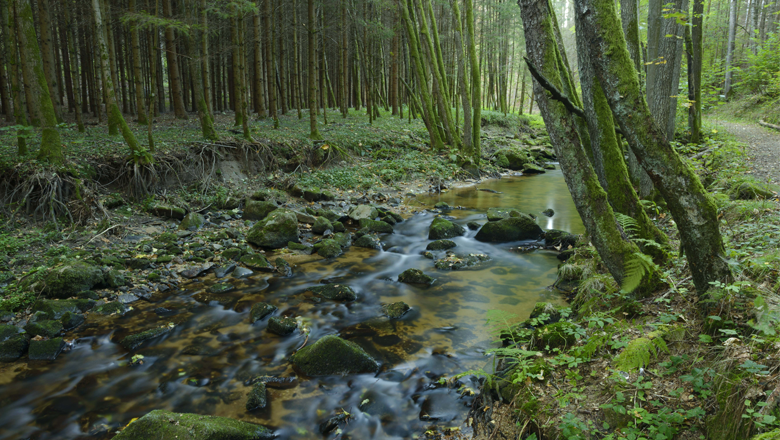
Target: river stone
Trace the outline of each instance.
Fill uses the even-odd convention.
[[[299,234],[297,218],[294,213],[286,209],[277,209],[269,214],[265,219],[256,223],[250,230],[247,235],[247,241],[259,247],[271,249],[276,249],[284,247],[290,242],[299,242],[298,234]]]
[[[545,209],[547,210],[542,211],[542,214],[548,217],[553,217],[555,213],[553,209],[551,208]]]
[[[429,276],[424,274],[421,270],[417,269],[408,269],[398,275],[398,281],[403,283],[412,284],[432,285],[435,281],[435,279]]]
[[[277,310],[277,307],[267,303],[261,302],[253,305],[250,312],[250,323],[254,323],[261,320],[270,314]]]
[[[29,337],[22,329],[12,325],[0,324],[0,361],[5,362],[13,361],[19,358],[27,351],[29,344]]]
[[[283,277],[288,277],[292,276],[292,269],[289,263],[284,259],[280,257],[277,257],[274,262],[276,267],[274,271]]]
[[[44,321],[33,322],[29,323],[24,327],[29,336],[32,337],[41,336],[47,338],[53,338],[59,335],[63,331],[63,326],[61,322],[56,320],[42,320]]]
[[[170,206],[156,205],[158,206],[153,206],[150,210],[151,213],[159,217],[167,218],[172,219],[181,220],[186,216],[186,211],[182,208]]]
[[[223,278],[225,277],[233,271],[237,267],[235,263],[232,263],[225,266],[218,267],[214,269],[214,273],[216,278]]]
[[[195,212],[191,212],[184,217],[178,227],[178,229],[183,231],[196,230],[201,228],[206,222],[205,216]]]
[[[255,270],[265,272],[273,272],[274,268],[264,255],[260,254],[248,254],[241,257],[240,262],[249,268]]]
[[[339,221],[336,221],[332,223],[333,229],[333,231],[337,233],[344,232],[346,231],[346,228],[343,223]]]
[[[434,205],[434,208],[441,211],[448,211],[452,210],[452,208],[448,203],[441,201],[443,202],[439,202]]]
[[[578,237],[579,236],[564,231],[552,229],[544,233],[545,246],[548,247],[560,246],[562,250],[564,250],[575,247]]]
[[[236,248],[231,248],[224,250],[221,254],[222,258],[226,260],[239,261],[243,252],[240,249]]]
[[[411,309],[409,305],[403,302],[399,301],[391,304],[387,304],[382,307],[383,313],[391,319],[399,319]]]
[[[147,258],[131,258],[126,260],[126,265],[129,269],[136,270],[143,270],[149,268],[151,265],[151,260]]]
[[[344,340],[334,335],[328,335],[314,343],[303,348],[291,357],[292,364],[306,375],[311,377],[316,376],[359,374],[364,373],[374,373],[378,371],[380,365],[359,346],[352,342]]]
[[[242,217],[246,220],[263,220],[272,212],[279,208],[276,203],[271,201],[262,201],[248,200],[244,208]]]
[[[60,319],[62,326],[64,331],[69,331],[76,328],[80,325],[85,322],[86,318],[82,315],[77,313],[66,312]]]
[[[294,318],[286,317],[271,317],[268,323],[267,330],[272,333],[282,336],[288,335],[294,332],[298,325],[296,320]]]
[[[62,351],[66,345],[62,337],[59,337],[46,340],[34,340],[30,341],[28,356],[30,360],[46,360],[53,361]]]
[[[488,208],[486,213],[488,221],[492,222],[493,221],[498,221],[507,218],[513,217],[512,213],[517,213],[513,216],[519,216],[519,212],[515,210],[500,208]]]
[[[327,209],[321,209],[316,211],[317,215],[325,218],[332,223],[334,223],[340,220],[343,216],[342,214],[338,214],[331,210]]]
[[[108,303],[95,307],[91,312],[100,315],[111,315],[116,314],[120,316],[126,314],[129,310],[128,306],[118,301],[113,302]]]
[[[325,231],[333,229],[333,225],[327,218],[323,217],[317,217],[313,224],[312,229],[313,233],[322,235]]]
[[[379,233],[393,233],[393,227],[388,223],[383,221],[379,221],[365,218],[359,221],[359,225],[362,230],[364,228],[370,232]]]
[[[464,235],[465,233],[465,228],[441,217],[437,217],[432,222],[429,229],[428,239],[432,240],[447,239]]]
[[[138,440],[142,439],[177,440],[261,440],[272,439],[276,437],[273,431],[263,426],[223,417],[182,413],[175,413],[164,410],[154,410],[137,420],[131,423],[113,439],[118,440]]]
[[[450,249],[457,246],[453,241],[444,239],[445,240],[437,240],[432,242],[427,245],[426,250],[435,250],[433,251]]]
[[[543,231],[535,222],[531,217],[526,214],[520,214],[519,216],[507,218],[497,221],[489,222],[482,226],[482,227],[475,236],[476,240],[484,242],[508,242],[529,239],[537,239],[542,235]]]
[[[250,276],[254,273],[252,270],[245,268],[241,267],[237,267],[232,273],[232,277],[237,279],[241,279],[246,278]]]
[[[105,277],[105,281],[107,285],[111,288],[116,289],[126,285],[127,281],[123,273],[117,270],[113,269],[106,272]]]
[[[348,215],[350,219],[357,222],[363,219],[375,219],[379,215],[377,209],[369,205],[359,205],[354,207],[349,211]]]
[[[480,229],[482,225],[479,222],[475,221],[471,221],[467,223],[467,225],[468,229],[472,230],[476,230]]]
[[[522,170],[524,166],[533,160],[529,156],[528,152],[519,148],[504,148],[494,154],[496,165],[513,170]]]
[[[135,350],[140,347],[145,343],[160,336],[170,333],[175,327],[167,325],[165,326],[146,330],[142,332],[127,336],[121,341],[121,345],[126,349],[131,350]]]
[[[206,289],[207,292],[213,294],[221,294],[229,292],[235,289],[233,285],[229,283],[218,283],[210,286]]]
[[[327,259],[335,258],[339,256],[343,253],[342,247],[335,240],[331,239],[326,239],[315,245],[315,249],[317,249],[317,254]]]
[[[490,257],[485,254],[479,254],[475,253],[466,255],[457,255],[450,253],[444,258],[434,261],[434,267],[440,270],[458,270],[474,266],[481,262],[489,261]]]
[[[525,164],[522,170],[523,174],[541,174],[546,172],[545,169],[538,165],[532,163],[528,163],[526,164]]]
[[[381,250],[381,244],[377,236],[366,234],[358,238],[353,242],[353,246],[358,247],[372,249]]]
[[[39,312],[44,312],[48,319],[59,319],[67,313],[76,313],[85,312],[91,309],[95,306],[96,302],[92,300],[85,299],[65,300],[52,300],[42,299],[35,302],[30,310],[34,313]]]
[[[265,408],[267,404],[267,394],[266,387],[265,383],[260,382],[256,382],[253,386],[250,392],[245,406],[247,411],[251,411],[260,408]]]
[[[325,299],[343,301],[353,301],[357,299],[357,295],[350,286],[335,284],[326,284],[328,285],[315,286],[308,289],[308,290]]]
[[[104,274],[100,268],[80,261],[66,261],[62,266],[50,268],[43,275],[40,281],[36,282],[28,286],[31,290],[36,291],[40,290],[44,296],[55,298],[67,298],[81,292],[93,289],[93,287],[102,285],[105,281]]]

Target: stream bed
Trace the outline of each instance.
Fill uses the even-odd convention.
[[[464,421],[478,384],[474,375],[462,379],[462,389],[439,384],[439,380],[467,370],[491,369],[492,359],[486,352],[497,346],[488,317],[497,310],[525,319],[537,301],[563,302],[559,294],[548,288],[556,280],[557,253],[545,250],[519,251],[518,243],[490,244],[476,241],[472,230],[454,240],[456,254],[486,253],[491,259],[471,268],[455,271],[436,270],[433,261],[422,256],[428,242],[428,227],[436,214],[422,210],[442,200],[457,208],[446,214],[464,226],[470,221],[486,222],[485,211],[491,207],[510,208],[533,214],[543,229],[559,229],[578,234],[585,232],[559,170],[533,176],[508,177],[433,196],[417,196],[421,212],[395,226],[393,234],[382,235],[383,251],[353,247],[341,257],[298,264],[289,279],[258,273],[246,279],[203,277],[156,301],[135,301],[131,312],[122,317],[92,317],[68,338],[75,338],[71,349],[52,362],[28,361],[0,365],[0,439],[57,439],[110,438],[122,426],[154,409],[225,416],[275,428],[280,438],[321,439],[320,423],[339,413],[348,412],[350,420],[339,427],[347,439],[409,439],[432,426],[461,426]],[[378,374],[311,378],[298,378],[288,359],[306,341],[308,345],[332,333],[359,345],[383,365]],[[310,330],[309,337],[299,332],[281,338],[266,331],[267,319],[249,324],[249,307],[260,300],[277,306],[276,315],[299,317]],[[268,389],[268,407],[246,412],[247,381],[261,375],[298,379]],[[346,284],[357,292],[358,300],[346,303],[317,299],[301,292],[324,281]],[[116,342],[128,334],[173,323],[174,331],[131,354]],[[228,280],[237,288],[206,305],[192,298],[210,285]],[[397,274],[414,267],[437,279],[431,287],[399,284]],[[401,319],[391,320],[382,314],[382,305],[401,301],[412,307]],[[143,355],[143,365],[129,365],[133,353]],[[556,212],[551,218],[540,213],[549,207]],[[335,438],[337,430],[324,437]]]

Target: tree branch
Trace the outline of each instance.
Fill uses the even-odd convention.
[[[569,99],[542,75],[530,61],[527,57],[523,57],[532,75],[542,87],[550,92],[552,99],[561,102],[566,107],[568,111],[585,119],[585,115],[582,109],[573,104]]]

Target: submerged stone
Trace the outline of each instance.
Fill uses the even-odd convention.
[[[262,319],[276,311],[277,307],[267,303],[261,302],[253,305],[250,312],[250,323],[254,323]]]
[[[108,303],[98,306],[91,312],[100,315],[111,315],[116,314],[121,316],[129,311],[129,307],[125,304],[118,301]]]
[[[231,291],[235,289],[233,285],[229,283],[217,283],[207,288],[207,293],[217,294],[226,293]]]
[[[327,335],[311,345],[306,346],[293,355],[291,360],[294,366],[307,376],[346,375],[350,374],[375,373],[379,368],[379,364],[359,346],[352,342],[344,340],[334,335]]]
[[[0,361],[5,362],[13,361],[20,358],[27,351],[29,344],[29,336],[21,329],[12,325],[0,324]]]
[[[381,250],[381,244],[377,236],[366,234],[358,238],[353,242],[353,246],[358,247],[379,250]]]
[[[489,222],[482,226],[475,237],[478,241],[489,242],[507,242],[530,239],[537,239],[542,235],[543,231],[535,222],[531,217],[526,214],[521,214],[520,216],[507,218],[497,221]]]
[[[182,413],[175,413],[164,410],[155,410],[131,423],[113,439],[118,440],[138,440],[142,439],[181,440],[259,440],[272,439],[276,437],[273,431],[263,426],[223,417]]]
[[[435,261],[434,266],[440,270],[458,270],[474,266],[481,262],[488,261],[491,259],[487,254],[470,254],[463,256],[456,255],[456,254],[449,253],[446,257]]]
[[[30,341],[29,351],[28,356],[30,360],[55,360],[65,347],[65,341],[60,337],[44,340],[34,340]]]
[[[435,250],[433,251],[441,250],[445,250],[457,247],[454,241],[444,239],[446,240],[437,240],[432,242],[427,245],[426,250]]]
[[[317,251],[317,254],[327,259],[335,258],[339,256],[343,253],[342,247],[335,240],[331,239],[326,239],[314,246]]]
[[[387,304],[382,307],[383,313],[392,319],[399,319],[408,312],[411,308],[409,305],[403,302],[399,301],[391,304]]]
[[[284,247],[290,242],[299,242],[298,234],[299,234],[297,217],[292,211],[285,209],[277,209],[269,214],[265,219],[255,224],[250,230],[247,235],[247,241],[259,247],[270,249],[276,249]]]
[[[170,333],[175,327],[169,325],[151,329],[139,333],[127,336],[121,341],[121,345],[128,350],[134,350],[140,347],[147,342],[156,338]]]
[[[273,272],[274,268],[264,255],[252,253],[253,254],[247,254],[240,258],[240,262],[249,268],[254,270],[266,272]]]
[[[350,286],[335,284],[326,284],[328,285],[315,286],[308,289],[308,290],[325,299],[343,301],[353,301],[357,299],[357,295]]]
[[[442,211],[448,211],[452,210],[452,207],[446,202],[439,202],[434,205],[435,210],[436,209]]]
[[[35,302],[31,309],[33,313],[38,312],[44,312],[49,319],[59,319],[67,313],[76,313],[85,312],[93,308],[95,304],[95,301],[86,299],[68,300],[49,300],[43,299]]]
[[[435,281],[435,279],[425,274],[419,269],[408,269],[398,275],[398,281],[404,283],[411,284],[432,285]]]
[[[441,217],[437,217],[432,222],[429,231],[428,239],[432,240],[447,239],[465,235],[465,228]]]
[[[272,333],[276,334],[280,336],[285,336],[293,333],[298,326],[297,322],[294,318],[286,317],[271,317],[268,323],[267,330]]]
[[[245,406],[247,411],[251,411],[260,408],[265,408],[267,404],[267,395],[266,384],[262,382],[256,382],[253,386],[250,392]]]

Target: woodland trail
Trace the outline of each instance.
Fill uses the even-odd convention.
[[[780,183],[780,132],[752,123],[737,122],[718,120],[711,121],[723,127],[740,141],[748,144],[748,155],[754,175],[758,180],[774,183]]]

